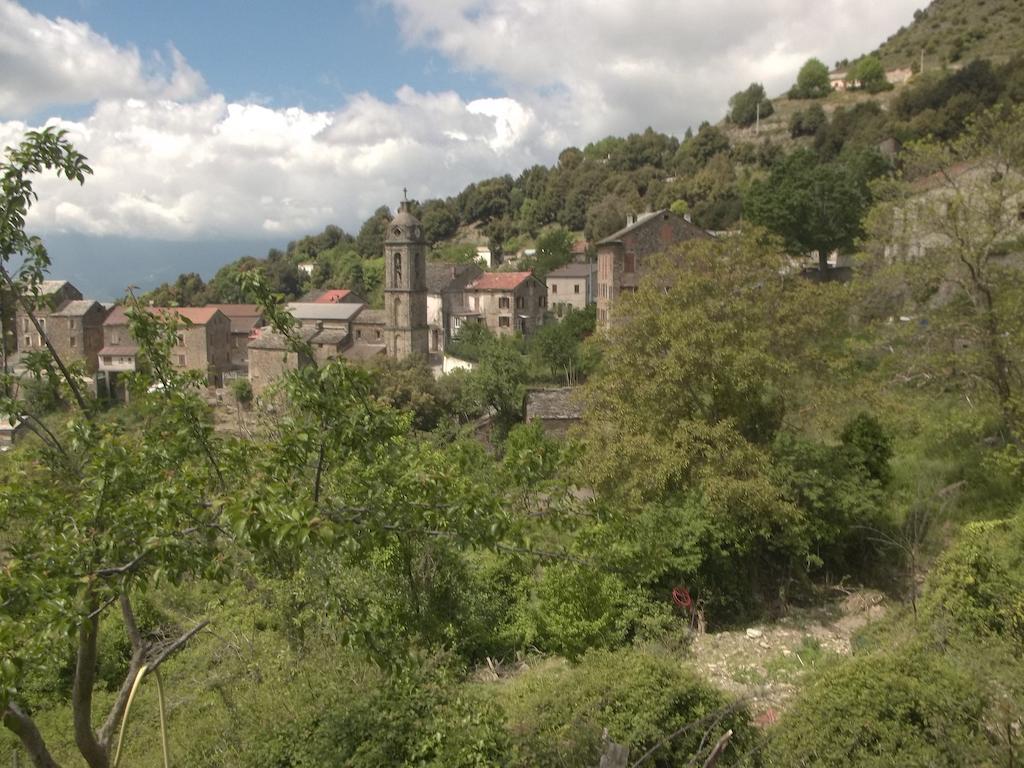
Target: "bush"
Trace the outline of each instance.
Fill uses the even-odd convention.
[[[823,671],[808,686],[771,735],[764,761],[769,766],[912,766],[961,765],[974,764],[975,749],[986,740],[981,720],[987,704],[983,691],[944,657],[920,648],[909,648],[896,652],[882,652],[854,658]]]
[[[980,636],[1001,636],[1012,641],[1020,652],[1024,652],[1024,513],[1011,519],[969,524],[963,528],[958,542],[942,556],[929,576],[927,591],[923,601],[923,615],[945,634],[953,631]]]
[[[627,585],[620,576],[570,563],[556,563],[544,569],[539,577],[532,593],[518,608],[517,628],[524,644],[576,659],[591,648],[615,648],[648,632],[663,629],[672,621],[667,605],[661,606],[652,603],[640,589]]]
[[[577,666],[558,670],[548,667],[526,673],[509,682],[501,693],[501,701],[506,711],[518,765],[540,768],[583,768],[598,765],[602,732],[606,727],[610,741],[629,746],[631,764],[647,750],[688,723],[720,711],[723,716],[715,728],[710,742],[731,727],[736,734],[720,765],[735,764],[735,756],[746,750],[754,739],[743,708],[722,712],[729,705],[724,696],[672,659],[630,649],[615,652],[595,651],[587,654]],[[680,766],[697,751],[706,727],[696,727],[669,741],[646,763],[650,766]]]
[[[245,379],[239,378],[232,383],[231,388],[233,394],[237,402],[244,406],[248,406],[252,402],[254,394],[250,381],[246,378]]]

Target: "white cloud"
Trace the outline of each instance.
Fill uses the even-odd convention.
[[[652,125],[657,129],[678,133],[705,120],[715,121],[724,114],[728,96],[753,81],[763,82],[771,94],[790,86],[801,63],[813,55],[828,62],[869,51],[909,19],[921,0],[892,0],[886,3],[865,3],[858,0],[649,0],[639,3],[628,0],[390,0],[407,42],[438,49],[463,69],[495,76],[512,98],[547,122],[549,141],[583,144],[611,133],[628,133]]]
[[[190,67],[180,53],[171,47],[169,65],[158,54],[146,62],[135,48],[118,47],[92,30],[88,25],[61,18],[53,19],[30,12],[11,0],[0,0],[0,115],[27,116],[47,106],[88,104],[102,98],[129,97],[188,99],[202,92],[205,87],[202,76]]]
[[[869,50],[908,18],[920,0],[891,0],[885,4],[835,0],[650,0],[642,4],[624,0],[392,0],[406,42],[435,48],[460,68],[485,73],[500,86],[491,97],[467,101],[455,92],[423,93],[405,85],[387,100],[365,93],[353,95],[336,110],[313,112],[297,107],[282,108],[205,93],[202,77],[172,48],[169,62],[145,61],[136,49],[117,47],[84,24],[32,14],[10,0],[0,0],[0,117],[15,118],[54,104],[93,104],[89,114],[77,122],[60,122],[97,172],[83,188],[54,180],[42,180],[31,222],[36,231],[84,231],[92,234],[176,238],[302,234],[335,222],[352,230],[381,204],[395,204],[404,186],[418,199],[456,193],[469,182],[553,160],[562,147],[652,127],[681,134],[687,126],[722,116],[729,94],[756,80],[778,93],[789,85],[802,61],[813,54],[830,61]],[[15,141],[28,126],[11,118],[0,124],[0,144]]]

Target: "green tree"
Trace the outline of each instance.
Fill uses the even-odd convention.
[[[874,55],[868,55],[856,61],[849,69],[847,75],[848,81],[858,83],[860,87],[874,94],[893,87],[887,81],[885,69],[880,59]]]
[[[378,207],[373,215],[364,222],[355,240],[356,250],[363,259],[372,259],[381,257],[383,253],[385,235],[387,226],[391,219],[390,210],[385,206]]]
[[[729,101],[729,120],[741,127],[747,127],[754,124],[758,117],[765,118],[773,114],[774,108],[771,100],[767,97],[763,86],[759,83],[752,83],[748,88],[733,95]]]
[[[809,255],[816,252],[821,271],[828,269],[827,261],[833,251],[849,252],[862,232],[862,218],[869,202],[856,178],[845,165],[837,163],[821,164],[813,153],[807,150],[797,150],[772,169],[768,179],[755,181],[750,187],[744,200],[744,209],[750,220],[767,228],[782,237],[788,250],[795,255]]]
[[[571,251],[574,240],[572,233],[563,227],[557,226],[543,232],[536,242],[536,257],[534,271],[537,277],[543,280],[547,273],[569,262],[571,258]]]
[[[810,58],[801,68],[798,74],[796,82],[789,91],[789,99],[803,99],[822,98],[830,95],[831,89],[828,67],[816,58]]]
[[[904,177],[878,186],[881,201],[871,215],[870,226],[878,273],[874,282],[880,295],[893,295],[899,312],[928,319],[919,336],[907,350],[907,361],[941,374],[943,381],[956,383],[968,393],[982,393],[999,407],[1005,426],[1019,436],[1024,424],[1024,319],[1019,309],[1024,303],[1024,278],[1016,262],[1024,237],[1020,200],[1024,199],[1024,142],[1019,127],[1024,117],[1024,107],[990,112],[971,122],[967,132],[952,142],[925,142],[911,147],[904,156]]]

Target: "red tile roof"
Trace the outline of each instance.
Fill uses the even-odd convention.
[[[156,307],[146,307],[146,311],[152,314],[160,314],[173,313],[188,320],[195,325],[206,325],[219,310],[215,307],[180,307],[176,308]],[[110,313],[103,324],[109,326],[119,326],[128,325],[128,319],[124,307],[118,304]]]
[[[352,293],[347,289],[332,289],[326,291],[314,300],[314,303],[339,303]]]
[[[262,308],[256,304],[206,304],[205,308],[217,309],[230,318],[239,317],[247,317],[258,316],[262,314]]]
[[[467,287],[472,290],[513,290],[526,280],[531,277],[533,273],[529,271],[523,272],[492,272],[483,274]]]

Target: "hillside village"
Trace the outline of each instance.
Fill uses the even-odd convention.
[[[82,294],[24,228],[41,173],[88,185],[92,170],[65,133],[37,131],[4,156],[0,230],[0,764],[254,768],[484,768],[1012,766],[1024,755],[1024,40],[1017,0],[937,0],[872,52],[833,64],[807,59],[787,92],[770,97],[756,81],[730,98],[726,118],[676,136],[651,130],[563,149],[556,163],[472,183],[454,196],[381,205],[352,235],[337,226],[226,264],[207,280],[192,273],[111,304]]]

